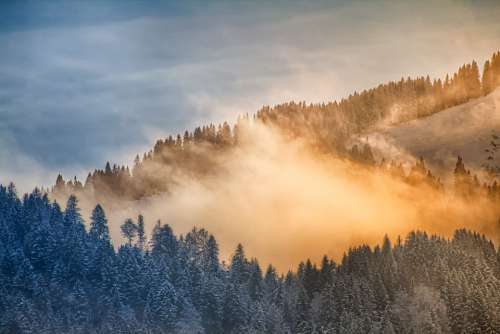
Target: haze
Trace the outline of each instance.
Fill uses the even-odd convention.
[[[149,5],[139,2],[27,2],[3,2],[0,6],[0,116],[0,182],[15,181],[22,191],[28,191],[36,185],[52,185],[58,172],[84,177],[87,171],[104,165],[107,160],[120,163],[131,161],[135,155],[147,149],[159,137],[213,121],[234,120],[238,114],[253,112],[263,105],[271,105],[291,100],[314,102],[329,101],[401,76],[429,74],[433,77],[440,77],[473,58],[486,59],[500,44],[500,7],[496,1],[404,1],[328,1],[311,3],[306,1],[248,2],[213,1],[209,3],[188,1]]]

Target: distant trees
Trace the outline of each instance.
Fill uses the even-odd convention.
[[[108,224],[103,208],[98,204],[92,212],[90,219],[91,219],[91,223],[90,228],[89,235],[93,240],[97,241],[101,241],[105,243],[110,242],[110,237],[109,233]]]
[[[143,154],[142,159],[137,154],[132,170],[125,166],[112,165],[108,162],[103,170],[96,170],[88,175],[83,185],[76,178],[67,182],[59,174],[53,189],[53,193],[67,196],[73,193],[85,192],[93,194],[98,200],[110,195],[131,199],[137,199],[167,191],[175,181],[176,174],[199,176],[216,173],[220,166],[216,157],[222,152],[240,144],[245,134],[245,125],[252,122],[268,125],[280,130],[287,137],[297,137],[305,140],[312,146],[323,151],[339,154],[345,153],[346,140],[380,122],[398,123],[433,114],[447,108],[458,105],[491,92],[500,85],[500,51],[484,63],[482,77],[477,63],[473,61],[460,67],[457,71],[443,79],[431,80],[429,76],[413,78],[403,78],[360,92],[355,92],[348,97],[339,101],[317,104],[307,104],[303,102],[289,102],[272,107],[264,106],[251,118],[247,115],[240,117],[232,128],[227,122],[202,126],[175,136],[169,136],[156,142],[153,149]],[[366,152],[366,147],[356,147],[348,155],[356,161],[372,161],[371,152]]]
[[[136,224],[134,223],[132,219],[127,219],[121,227],[121,232],[123,236],[124,237],[125,237],[129,246],[132,246],[132,242],[136,236],[137,234],[138,228]]]
[[[455,192],[459,195],[464,196],[468,196],[472,195],[473,187],[472,181],[473,181],[469,170],[466,169],[463,161],[462,157],[458,156],[455,169],[454,170],[454,178]]]
[[[137,233],[138,241],[137,245],[140,250],[144,250],[145,245],[146,243],[146,239],[144,222],[144,218],[140,213],[138,217],[137,228]]]
[[[482,235],[465,230],[457,230],[452,239],[448,240],[416,231],[394,244],[386,236],[380,247],[359,246],[349,250],[338,264],[325,256],[319,266],[309,260],[300,263],[297,271],[280,274],[270,264],[263,274],[257,259],[248,259],[242,245],[238,245],[228,265],[220,264],[217,241],[206,230],[194,228],[184,236],[177,237],[168,225],[156,224],[147,244],[143,235],[144,218],[139,216],[137,224],[127,219],[122,229],[126,243],[115,250],[111,245],[107,218],[102,207],[98,204],[92,212],[88,232],[83,224],[76,197],[70,197],[64,211],[37,189],[19,200],[13,186],[0,188],[0,333],[302,333],[496,333],[500,327],[500,251]],[[457,173],[465,173],[462,161],[457,164]]]
[[[483,68],[482,85],[484,95],[491,93],[495,89],[500,86],[500,51],[493,54],[492,59],[486,61]]]
[[[438,191],[437,194],[449,194],[471,200],[488,199],[496,203],[500,198],[500,187],[496,179],[497,178],[500,167],[493,163],[482,164],[489,176],[481,179],[467,168],[461,156],[458,156],[454,169],[450,171],[453,178],[452,186],[446,189],[440,178],[434,175],[430,169],[428,169],[422,156],[406,172],[401,164],[393,161],[385,161],[384,159],[379,163],[374,160],[363,158],[366,156],[371,157],[371,150],[365,145],[363,152],[370,152],[368,155],[360,152],[357,146],[353,146],[348,152],[350,159],[355,162],[384,173],[411,186],[419,188],[428,187]],[[497,135],[493,133],[490,148],[486,149],[487,156],[494,160],[497,148],[495,145],[500,145],[500,143]]]

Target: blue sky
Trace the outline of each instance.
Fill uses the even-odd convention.
[[[15,181],[23,191],[37,185],[50,185],[58,172],[83,177],[88,170],[103,166],[106,160],[129,163],[135,155],[148,149],[157,138],[205,123],[225,120],[234,121],[238,114],[255,112],[260,106],[295,100],[318,102],[341,98],[352,92],[405,76],[428,74],[436,78],[475,58],[481,62],[500,47],[500,2],[490,1],[335,1],[103,1],[1,1],[0,6],[0,182]]]

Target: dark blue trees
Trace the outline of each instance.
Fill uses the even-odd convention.
[[[309,260],[299,265],[297,272],[282,276],[270,265],[263,274],[257,259],[247,259],[243,246],[238,245],[228,266],[221,265],[217,241],[206,230],[195,228],[184,236],[176,237],[169,225],[156,224],[148,245],[145,240],[143,217],[139,217],[137,226],[131,219],[124,224],[126,243],[115,250],[111,243],[107,218],[102,207],[98,204],[91,214],[88,232],[79,211],[77,199],[73,196],[69,198],[64,212],[37,189],[19,200],[13,186],[0,188],[0,333],[286,333],[497,333],[500,326],[500,255],[493,243],[483,236],[464,230],[458,230],[450,241],[418,232],[411,232],[405,241],[393,246],[386,236],[381,247],[362,246],[349,250],[339,266],[325,256],[319,267]]]

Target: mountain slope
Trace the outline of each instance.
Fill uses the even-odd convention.
[[[344,155],[346,141],[389,120],[392,124],[396,124],[433,115],[453,106],[459,106],[479,97],[487,95],[496,87],[500,87],[500,52],[496,52],[485,64],[482,79],[479,72],[479,66],[475,61],[462,66],[451,76],[447,75],[445,79],[431,80],[429,76],[403,79],[389,82],[361,92],[356,92],[339,101],[319,104],[311,104],[291,102],[278,105],[273,107],[265,106],[251,117],[247,115],[241,118],[231,127],[227,122],[217,125],[211,124],[199,127],[181,134],[158,140],[152,149],[144,154],[142,159],[137,155],[132,168],[107,164],[105,169],[89,173],[84,184],[76,179],[66,182],[59,174],[52,192],[63,198],[72,193],[93,195],[100,194],[105,197],[112,195],[126,199],[139,199],[171,191],[179,176],[194,178],[210,176],[221,172],[220,161],[226,159],[222,153],[240,148],[243,137],[248,143],[260,140],[245,132],[248,125],[255,122],[275,130],[288,139],[298,139],[308,143],[312,149],[332,154]],[[373,136],[375,147],[380,140],[379,146],[399,153],[399,145],[394,145],[393,137],[403,142],[404,125],[398,130],[386,129],[390,134],[375,132]],[[418,131],[418,125],[411,137],[419,141],[426,136]],[[451,162],[452,153],[443,155]],[[430,157],[440,165],[447,165],[439,162],[437,158]],[[395,154],[383,154],[384,158]],[[447,125],[454,121],[444,120]],[[426,146],[418,143],[417,148]]]
[[[492,134],[500,134],[500,88],[488,95],[458,106],[450,108],[427,117],[392,126],[385,127],[361,136],[361,141],[366,142],[374,148],[374,152],[380,156],[397,160],[407,161],[421,156],[439,173],[449,172],[453,167],[458,155],[462,156],[471,168],[479,168],[485,162],[488,155],[485,151],[490,145]]]

